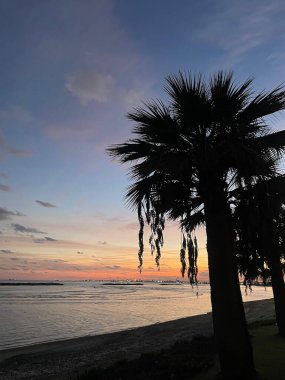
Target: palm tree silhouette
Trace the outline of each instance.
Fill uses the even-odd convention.
[[[236,260],[236,248],[232,213],[228,200],[229,188],[236,182],[240,183],[260,177],[269,177],[275,173],[275,162],[280,156],[285,145],[285,131],[272,133],[262,118],[285,108],[285,91],[280,87],[270,92],[262,92],[254,97],[251,79],[240,85],[235,84],[232,73],[217,72],[207,85],[201,75],[183,74],[179,71],[178,75],[167,76],[165,89],[170,97],[170,103],[166,105],[159,101],[152,101],[128,114],[128,118],[135,122],[134,133],[136,137],[122,144],[115,145],[107,149],[110,155],[119,158],[120,163],[132,163],[130,170],[133,182],[127,193],[129,204],[138,210],[140,226],[139,239],[139,259],[142,266],[144,212],[152,230],[151,244],[157,251],[156,260],[159,264],[161,246],[163,242],[164,217],[173,213],[185,219],[185,206],[188,221],[202,206],[206,225],[208,260],[214,333],[218,348],[221,368],[224,377],[230,379],[256,376],[251,345],[248,334],[240,289]]]
[[[254,186],[249,185],[247,189],[240,189],[239,194],[239,203],[235,212],[237,224],[238,248],[238,255],[239,271],[249,283],[259,277],[261,277],[265,283],[270,276],[273,292],[275,305],[276,319],[280,335],[285,336],[285,287],[283,270],[281,260],[284,256],[284,252],[285,202],[285,176],[278,176],[266,181],[260,181]]]

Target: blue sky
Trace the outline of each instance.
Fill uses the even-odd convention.
[[[123,141],[129,137],[132,125],[125,118],[126,113],[144,100],[155,98],[167,99],[162,89],[165,75],[182,70],[200,71],[207,77],[219,69],[233,70],[238,82],[254,76],[256,90],[270,89],[285,81],[285,31],[284,26],[285,4],[282,0],[270,1],[256,0],[250,1],[150,1],[136,2],[129,0],[0,0],[0,227],[1,259],[0,278],[63,278],[136,277],[136,217],[125,206],[123,197],[128,181],[125,169],[110,160],[104,151],[110,144]],[[164,258],[164,276],[179,276],[179,235],[175,226],[170,226]],[[270,121],[275,129],[284,128],[285,117],[281,114]],[[145,276],[153,277],[157,275],[151,258],[146,265]],[[201,232],[201,251],[205,267],[204,237]]]

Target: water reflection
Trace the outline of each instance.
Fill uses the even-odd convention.
[[[196,288],[192,289],[188,284],[163,286],[155,283],[146,283],[142,286],[105,286],[99,282],[67,282],[62,286],[42,286],[37,287],[21,286],[17,287],[9,286],[1,287],[0,298],[1,302],[0,309],[0,316],[1,336],[0,349],[10,348],[25,345],[89,335],[93,335],[121,330],[210,312],[210,298],[208,285],[200,285],[198,289],[199,293],[196,297]],[[243,292],[244,301],[272,298],[272,291],[269,287],[265,293],[264,287],[254,287],[253,292],[247,295]]]

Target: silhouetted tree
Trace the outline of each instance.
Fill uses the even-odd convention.
[[[260,277],[265,283],[270,275],[274,297],[277,325],[281,335],[285,337],[285,287],[282,261],[284,257],[285,201],[285,176],[279,176],[267,181],[261,181],[254,186],[250,186],[246,189],[240,189],[239,196],[239,202],[235,212],[238,240],[238,260],[240,273],[245,276],[245,282],[250,284],[254,280]]]
[[[171,187],[175,190],[178,183],[187,196],[178,197],[178,207],[184,202],[189,208],[186,215],[188,220],[203,206],[206,228],[208,257],[214,332],[219,354],[222,373],[225,378],[252,378],[255,373],[252,351],[246,324],[237,271],[235,238],[232,214],[228,199],[229,186],[236,181],[241,182],[245,178],[274,175],[274,163],[281,153],[281,149],[285,144],[285,132],[272,133],[262,118],[285,108],[285,93],[281,87],[267,93],[263,92],[254,96],[251,89],[252,79],[239,86],[235,84],[231,74],[220,72],[207,85],[201,75],[195,76],[179,74],[169,76],[166,80],[166,90],[171,99],[168,106],[159,101],[145,104],[144,108],[138,108],[128,115],[129,119],[137,123],[133,131],[136,137],[122,144],[116,145],[108,149],[111,155],[119,158],[122,163],[133,163],[130,172],[134,181],[127,194],[130,205],[137,209],[140,223],[139,242],[139,259],[142,266],[144,214],[151,227],[152,235],[151,240],[152,248],[157,250],[156,260],[159,264],[161,246],[163,242],[164,219],[171,211],[168,204],[170,198],[175,206],[175,194],[171,195]],[[191,254],[195,260],[195,246]],[[184,219],[184,206],[180,216]]]

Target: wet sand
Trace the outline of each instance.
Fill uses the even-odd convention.
[[[118,360],[125,359],[131,359],[137,357],[142,353],[159,350],[171,346],[175,341],[189,340],[198,335],[208,336],[213,333],[211,317],[211,312],[204,315],[195,316],[119,332],[40,344],[14,349],[0,351],[0,380],[37,380],[51,379],[58,380],[76,379],[77,375],[89,368],[97,366],[106,366]],[[273,300],[265,300],[248,302],[244,304],[248,323],[271,320],[275,318]]]

